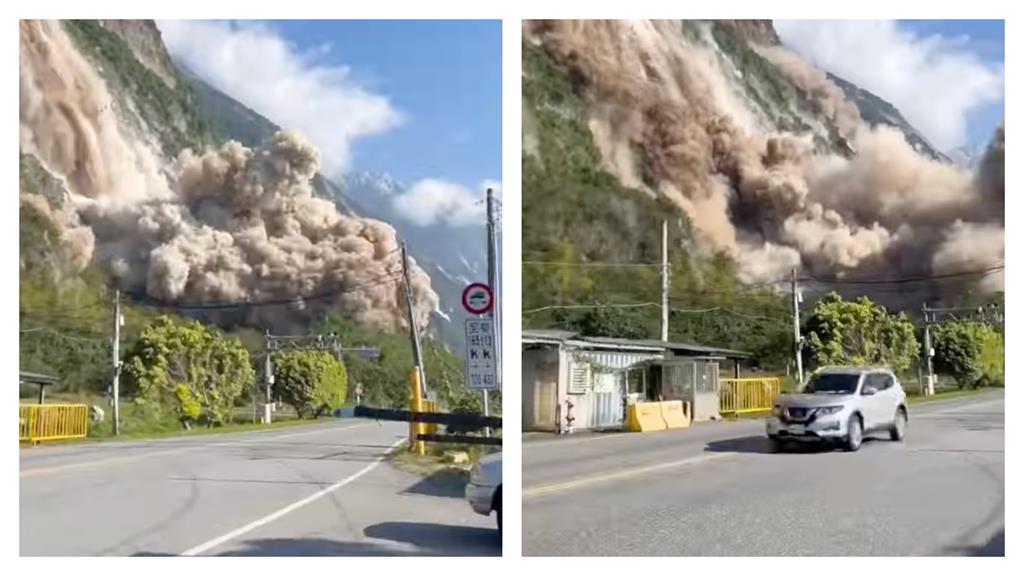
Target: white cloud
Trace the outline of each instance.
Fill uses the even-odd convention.
[[[352,142],[358,138],[383,133],[399,125],[403,119],[402,114],[395,110],[386,97],[372,92],[353,78],[348,67],[319,64],[320,60],[332,51],[331,44],[321,44],[307,53],[300,53],[295,46],[266,26],[248,23],[236,24],[222,22],[169,20],[157,22],[164,40],[173,56],[216,87],[284,128],[301,130],[320,150],[325,171],[334,176],[341,175],[349,166]]]
[[[896,21],[776,21],[775,26],[783,42],[823,68],[881,97],[896,106],[907,120],[943,151],[965,144],[967,115],[972,110],[1003,98],[1003,69],[1001,64],[995,65],[983,62],[965,49],[965,37],[918,36],[900,27]]]
[[[421,226],[440,224],[456,227],[463,226],[484,225],[486,217],[486,188],[493,188],[496,196],[500,198],[501,182],[487,180],[473,190],[458,183],[437,179],[423,179],[414,184],[406,190],[392,198],[392,206],[403,217]]]

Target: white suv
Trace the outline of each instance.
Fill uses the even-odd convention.
[[[783,449],[789,441],[837,441],[850,451],[855,451],[860,448],[864,435],[885,430],[893,441],[903,441],[907,420],[906,394],[891,370],[882,368],[854,367],[830,367],[821,369],[814,373],[800,393],[780,395],[775,401],[772,412],[766,423],[766,432],[775,450]]]
[[[498,452],[481,458],[471,469],[470,480],[465,489],[465,495],[473,510],[479,514],[489,516],[492,512],[496,512],[499,532],[502,526],[502,453]]]

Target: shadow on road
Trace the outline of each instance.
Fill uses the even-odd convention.
[[[466,484],[468,483],[469,475],[468,471],[447,469],[430,474],[406,489],[401,493],[450,498],[464,498]]]
[[[984,544],[976,546],[948,547],[943,550],[943,554],[961,556],[986,556],[1005,557],[1005,529],[1001,529]]]
[[[766,436],[760,435],[713,441],[709,442],[705,448],[705,452],[727,452],[765,454],[772,454],[777,453]],[[811,453],[832,452],[840,449],[837,444],[822,442],[795,441],[786,443],[784,453]],[[875,438],[865,437],[862,448],[880,440]]]
[[[240,548],[217,554],[217,556],[233,557],[238,556],[281,557],[344,556],[422,556],[435,555],[430,551],[399,550],[376,542],[348,542],[319,538],[274,538],[249,540],[242,543]],[[174,554],[142,552],[133,556],[141,557],[175,556]]]
[[[495,528],[484,528],[468,526],[457,526],[429,523],[407,522],[385,522],[365,527],[364,535],[370,538],[403,542],[444,555],[457,556],[501,556],[501,540],[499,531]]]

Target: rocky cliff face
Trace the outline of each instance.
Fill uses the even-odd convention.
[[[177,72],[164,44],[159,30],[154,22],[150,20],[100,20],[96,22],[105,29],[114,33],[125,43],[139,61],[148,68],[170,87],[175,88],[177,81]]]

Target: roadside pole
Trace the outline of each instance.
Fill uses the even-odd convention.
[[[929,316],[929,310],[926,302],[922,307],[925,328],[924,335],[924,350],[926,369],[926,373],[927,380],[924,389],[925,395],[929,396],[934,394],[934,381],[932,359],[932,344],[930,330],[931,320]]]
[[[668,303],[670,284],[668,257],[668,241],[667,220],[663,220],[662,225],[662,253],[661,276],[662,317],[661,322],[661,340],[667,343],[668,339],[669,310]]]
[[[417,413],[422,411],[422,402],[425,394],[426,380],[422,362],[420,341],[414,315],[406,245],[403,240],[401,247],[404,293],[406,302],[407,314],[414,365],[410,375],[411,394],[410,399],[410,410]],[[425,455],[425,443],[417,438],[422,431],[422,425],[417,422],[410,422],[410,451],[420,455]]]
[[[119,403],[119,378],[121,369],[120,354],[120,328],[123,322],[120,303],[120,291],[115,289],[114,302],[114,308],[113,331],[112,354],[113,375],[112,384],[113,408],[113,415],[114,433],[116,437],[120,432]]]
[[[804,379],[803,377],[802,356],[802,340],[800,332],[800,321],[799,312],[800,296],[797,283],[797,271],[793,268],[791,277],[792,289],[793,315],[794,341],[794,345],[796,365],[796,373],[798,380],[798,388],[802,388]]]
[[[495,350],[496,382],[499,390],[501,378],[500,314],[497,310],[500,294],[497,277],[496,229],[493,189],[487,188],[487,250],[488,272],[488,284],[492,293],[493,304],[488,314],[492,321]],[[483,410],[484,416],[489,416],[489,390],[482,390],[483,398]],[[484,430],[485,437],[490,437],[491,429],[487,426]]]

